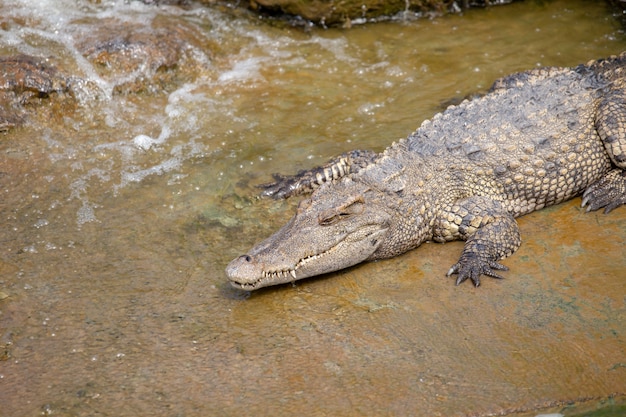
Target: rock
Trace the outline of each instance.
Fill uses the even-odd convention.
[[[189,52],[194,48],[201,49],[192,28],[188,28],[181,25],[174,26],[154,27],[122,22],[111,21],[102,23],[97,31],[93,32],[78,44],[78,50],[94,65],[100,76],[115,85],[113,93],[157,92],[184,77],[183,72],[196,67],[199,63],[194,61]]]
[[[371,20],[394,16],[405,11],[417,14],[443,14],[449,12],[457,12],[464,8],[475,7],[483,7],[495,4],[509,3],[515,0],[463,0],[459,1],[451,0],[341,0],[337,1],[331,0],[249,0],[249,8],[263,14],[278,15],[289,15],[298,17],[323,26],[340,26],[349,27],[353,21],[360,19]],[[204,4],[214,4],[216,0],[199,0]]]
[[[203,39],[196,26],[166,19],[146,25],[121,21],[116,19],[105,19],[93,24],[78,24],[71,31],[76,49],[88,60],[103,83],[88,78],[82,73],[74,73],[81,67],[70,60],[63,61],[61,57],[38,57],[22,54],[0,57],[0,132],[6,132],[27,122],[63,123],[64,117],[72,114],[80,104],[99,98],[101,85],[110,85],[109,94],[157,93],[170,90],[187,81],[196,79],[199,72],[206,71],[213,52],[217,47]]]
[[[43,100],[47,99],[52,95],[68,92],[69,78],[60,71],[46,59],[42,59],[22,54],[0,57],[0,131],[6,131],[23,123],[25,119],[25,106],[35,107]]]
[[[41,97],[56,92],[67,90],[67,78],[59,73],[55,67],[49,64],[43,59],[38,59],[31,56],[21,54],[7,57],[0,57],[0,89],[12,91],[17,94],[34,95]]]
[[[614,11],[614,16],[621,22],[622,28],[626,28],[626,1],[620,0],[607,0],[607,2]]]

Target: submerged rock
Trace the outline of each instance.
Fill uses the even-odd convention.
[[[60,74],[58,70],[44,59],[40,59],[30,56],[21,54],[7,57],[0,57],[0,89],[13,91],[18,94],[44,96],[54,92],[63,91],[67,89],[67,77]]]
[[[33,108],[51,96],[69,91],[69,77],[61,72],[53,65],[48,60],[22,54],[0,57],[0,131],[6,131],[23,123],[25,119],[25,107]]]
[[[186,78],[184,74],[201,64],[196,61],[192,51],[202,49],[193,29],[179,25],[168,25],[161,27],[142,26],[136,24],[111,21],[102,25],[77,45],[79,50],[94,66],[101,77],[114,84],[114,93],[134,93],[159,91],[180,80]]]

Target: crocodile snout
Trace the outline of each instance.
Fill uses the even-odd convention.
[[[240,284],[252,283],[258,279],[256,276],[258,267],[254,262],[253,256],[247,255],[242,255],[236,258],[228,264],[226,270],[229,280],[235,283]]]

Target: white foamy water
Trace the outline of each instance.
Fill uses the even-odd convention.
[[[0,12],[6,18],[21,19],[29,23],[27,27],[15,25],[9,30],[0,31],[1,52],[5,54],[26,54],[41,58],[50,57],[50,61],[71,77],[71,93],[80,103],[79,113],[65,119],[66,127],[70,127],[76,135],[59,133],[52,135],[48,128],[41,137],[45,142],[45,146],[55,150],[49,153],[50,163],[73,160],[69,180],[68,199],[79,201],[77,225],[97,220],[97,204],[92,201],[94,191],[118,190],[131,183],[137,183],[152,175],[162,175],[179,169],[185,160],[207,154],[216,147],[205,138],[219,133],[207,131],[200,119],[210,119],[212,112],[216,118],[229,112],[226,108],[230,99],[207,98],[206,92],[194,92],[197,88],[211,82],[211,74],[196,73],[197,78],[169,92],[156,93],[144,98],[119,96],[114,93],[116,87],[140,78],[148,78],[154,75],[151,69],[140,66],[128,73],[102,75],[101,69],[87,59],[80,50],[80,44],[88,39],[96,27],[100,32],[108,23],[114,31],[120,24],[150,30],[156,19],[184,19],[193,30],[196,22],[209,24],[213,19],[205,9],[185,10],[174,7],[155,7],[136,2],[115,1],[97,4],[91,2],[57,1],[8,1],[0,5]],[[187,45],[194,64],[210,70],[212,50],[202,50],[203,41],[212,41],[213,33],[197,33],[200,40],[196,45]],[[235,64],[238,81],[253,77],[258,69],[245,67],[245,60]],[[97,123],[96,129],[88,125]],[[227,69],[224,74],[233,73]]]
[[[103,3],[64,1],[13,1],[0,4],[0,12],[9,19],[19,19],[29,22],[27,26],[12,25],[10,30],[0,31],[1,51],[6,54],[26,54],[41,58],[45,57],[71,78],[70,92],[79,102],[79,112],[67,117],[55,133],[46,128],[41,136],[50,164],[69,163],[72,171],[61,174],[66,181],[65,197],[76,205],[76,225],[97,221],[101,195],[110,191],[115,195],[130,184],[137,184],[152,176],[183,175],[185,161],[219,153],[233,142],[240,142],[250,130],[263,130],[264,111],[273,119],[282,102],[293,100],[288,81],[281,80],[280,73],[292,77],[295,71],[306,71],[316,78],[320,74],[338,74],[336,63],[347,65],[347,74],[360,65],[345,37],[296,34],[293,38],[271,29],[267,31],[252,28],[244,21],[234,21],[218,12],[199,7],[187,9],[167,6],[156,7],[139,2],[113,1]],[[113,35],[123,24],[140,32],[182,26],[192,34],[192,43],[185,43],[186,64],[198,67],[184,84],[146,95],[117,94],[116,89],[135,80],[155,76],[154,70],[143,64],[127,72],[108,72],[84,55],[82,44],[92,42],[98,46],[98,36],[110,26]],[[326,99],[314,93],[308,103]],[[264,104],[253,104],[260,96]],[[231,158],[241,153],[229,151]]]
[[[99,197],[94,196],[111,190],[116,194],[130,184],[139,183],[149,177],[181,172],[185,161],[204,157],[221,150],[228,140],[241,140],[241,133],[259,125],[258,116],[241,113],[238,109],[269,84],[282,81],[266,80],[263,71],[281,71],[298,66],[314,68],[325,63],[318,61],[308,62],[297,55],[299,45],[309,48],[323,60],[354,61],[348,54],[345,39],[326,39],[315,35],[299,40],[250,28],[246,21],[236,21],[205,8],[184,9],[166,6],[158,7],[120,0],[103,3],[64,1],[8,1],[0,5],[0,12],[9,19],[21,19],[28,22],[28,26],[12,25],[10,30],[0,32],[3,54],[26,54],[41,58],[45,57],[71,78],[70,92],[79,102],[79,113],[67,117],[54,135],[47,127],[42,137],[51,163],[71,162],[71,172],[63,174],[67,181],[66,198],[77,202],[76,223],[80,225],[98,220]],[[97,45],[96,32],[101,33],[109,26],[113,32],[124,25],[139,31],[168,28],[181,24],[193,34],[193,43],[185,43],[186,64],[197,66],[186,83],[145,96],[117,95],[116,89],[135,80],[155,76],[154,70],[140,65],[129,72],[108,73],[84,55],[80,45],[91,40]],[[218,62],[214,62],[214,54],[220,54]],[[222,38],[228,38],[227,43],[221,44]],[[208,31],[199,30],[210,26]]]

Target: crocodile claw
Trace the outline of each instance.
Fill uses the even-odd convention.
[[[605,214],[626,203],[626,170],[618,169],[614,169],[599,180],[594,183],[583,193],[581,207],[586,207],[586,212],[598,210],[603,207]]]
[[[505,271],[509,268],[497,262],[486,260],[484,261],[477,258],[465,259],[458,260],[460,261],[451,267],[447,274],[448,277],[454,274],[458,274],[456,285],[459,285],[469,278],[473,283],[475,287],[480,286],[480,276],[485,275],[497,279],[503,279],[505,278],[493,270]]]
[[[285,176],[278,174],[273,174],[274,182],[259,185],[258,187],[264,190],[260,193],[264,197],[270,197],[274,199],[285,199],[290,197],[296,193],[300,185],[300,183],[295,176]]]

